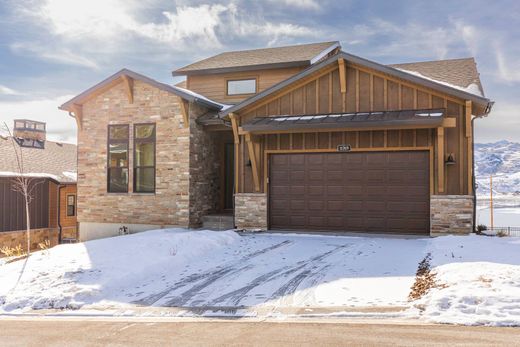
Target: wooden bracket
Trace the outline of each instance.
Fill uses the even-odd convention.
[[[444,190],[444,167],[445,163],[444,134],[444,127],[437,127],[437,159],[438,181],[438,192],[443,194]]]
[[[239,130],[238,124],[238,120],[236,115],[232,113],[229,114],[229,115],[232,125],[233,133],[234,137],[234,141],[237,145],[238,144],[240,143]]]
[[[259,192],[260,190],[259,174],[258,170],[259,166],[258,165],[254,148],[254,144],[252,140],[251,136],[249,133],[245,135],[245,139],[247,144],[249,156],[251,163],[253,177],[254,187],[256,192]]]
[[[341,93],[346,93],[346,75],[345,60],[341,58],[339,59],[338,60],[339,69],[339,73],[340,85]]]
[[[132,104],[133,104],[134,99],[133,96],[133,79],[130,77],[126,75],[123,75],[121,76],[124,82],[127,95],[129,103]]]
[[[187,128],[189,127],[189,103],[187,100],[181,99],[180,105],[181,111],[183,118],[184,127]]]
[[[73,104],[71,108],[72,108],[72,113],[74,113],[74,117],[75,117],[78,128],[78,130],[82,130],[82,122],[83,118],[82,105],[77,104]]]

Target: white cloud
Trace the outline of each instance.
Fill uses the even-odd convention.
[[[281,3],[289,7],[293,7],[298,8],[309,10],[320,10],[321,8],[320,4],[316,1],[312,0],[275,0],[270,2],[274,3],[279,4]]]
[[[11,96],[22,95],[21,93],[3,85],[0,85],[0,95],[6,95]]]
[[[99,65],[94,61],[90,59],[72,52],[69,49],[60,47],[58,48],[52,45],[43,46],[36,43],[31,44],[25,43],[14,43],[9,47],[15,52],[21,54],[29,54],[36,55],[45,60],[68,65],[87,67],[93,69],[99,69]]]
[[[76,125],[75,120],[67,115],[67,112],[58,110],[59,106],[74,96],[66,95],[61,97],[15,102],[0,102],[0,122],[6,122],[11,128],[14,119],[21,118],[47,122],[47,139],[57,141],[76,143]]]
[[[495,50],[495,55],[497,66],[497,72],[498,78],[504,82],[511,83],[516,83],[520,82],[520,64],[517,58],[516,62],[511,62],[507,59],[503,49],[498,45],[496,45]]]

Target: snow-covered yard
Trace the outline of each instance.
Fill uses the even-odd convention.
[[[118,309],[143,313],[165,307],[181,308],[190,314],[202,314],[206,312],[225,312],[229,314],[263,312],[279,317],[284,309],[299,308],[313,313],[323,309],[329,314],[370,307],[406,307],[396,315],[404,317],[417,317],[438,322],[473,324],[520,325],[520,239],[477,236],[411,239],[281,234],[252,234],[240,236],[234,232],[188,231],[180,229],[167,229],[71,245],[62,245],[45,252],[32,254],[23,277],[19,278],[23,261],[0,265],[0,313],[15,313],[35,309],[96,309]],[[436,286],[420,299],[410,303],[408,298],[419,262],[431,253],[432,272],[436,273]]]

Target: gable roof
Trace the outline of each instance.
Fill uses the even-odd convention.
[[[181,75],[199,74],[212,72],[243,71],[257,69],[275,68],[312,65],[340,46],[338,41],[325,42],[297,45],[249,50],[225,52],[199,61],[176,70],[172,73],[174,76]]]
[[[74,104],[82,104],[96,91],[104,88],[108,88],[115,83],[122,81],[123,76],[144,82],[157,88],[174,94],[188,101],[198,103],[202,105],[213,109],[220,110],[224,107],[224,105],[209,99],[201,95],[176,86],[172,86],[159,82],[148,77],[125,68],[112,75],[104,80],[83,92],[60,106],[59,109],[69,111]]]
[[[43,148],[20,147],[16,141],[17,151],[20,149],[23,157],[24,171],[24,175],[32,177],[47,177],[55,180],[61,183],[69,183],[76,182],[77,162],[76,158],[77,152],[77,147],[73,144],[55,142],[46,140]],[[18,176],[17,159],[13,148],[12,137],[0,137],[0,156],[2,159],[0,162],[0,176]]]
[[[394,64],[388,66],[407,72],[438,81],[442,82],[465,89],[470,92],[484,96],[484,94],[476,64],[474,58],[463,58],[459,59],[455,59],[431,61]]]
[[[348,62],[354,63],[389,75],[398,78],[442,92],[466,100],[470,100],[478,104],[490,107],[493,103],[490,99],[474,94],[462,89],[448,84],[411,73],[389,66],[381,64],[342,51],[318,63],[313,65],[291,77],[279,83],[274,85],[255,95],[250,97],[235,105],[220,112],[220,116],[222,117],[230,113],[235,112],[273,93],[278,91],[315,72],[330,64],[335,63],[339,59],[344,59]]]

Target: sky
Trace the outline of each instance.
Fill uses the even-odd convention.
[[[282,0],[246,1],[100,0],[0,0],[0,121],[12,125],[13,118],[28,118],[47,122],[48,139],[75,143],[76,129],[75,121],[65,112],[57,109],[59,105],[122,68],[128,68],[165,83],[175,83],[179,81],[171,76],[171,71],[200,59],[226,51],[335,40],[340,41],[344,51],[384,64],[468,57],[475,56],[486,96],[495,101],[495,106],[487,119],[476,121],[476,141],[481,142],[504,140],[520,141],[520,0],[429,1],[409,0],[375,1]]]

